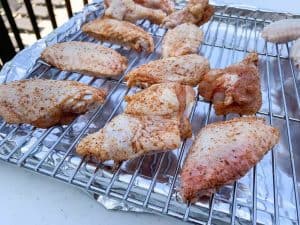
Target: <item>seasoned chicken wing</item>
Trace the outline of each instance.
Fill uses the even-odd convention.
[[[149,8],[160,9],[165,12],[165,13],[170,14],[175,11],[175,5],[173,0],[133,0],[137,3]]]
[[[172,150],[180,146],[181,141],[180,132],[180,121],[175,117],[170,118],[158,116],[136,116],[124,113],[114,118],[98,132],[91,134],[81,140],[76,150],[79,155],[86,156],[91,156],[102,162],[108,160],[114,160],[115,162],[119,162],[137,157],[147,153],[162,151]]]
[[[7,123],[27,123],[42,128],[46,128],[58,124],[66,124],[73,120],[76,115],[86,112],[90,107],[96,103],[102,103],[105,98],[105,91],[74,81],[61,81],[53,80],[33,79],[31,80],[17,81],[0,85],[0,115]]]
[[[195,100],[195,92],[192,87],[175,83],[163,83],[159,84],[156,84],[135,94],[124,97],[127,104],[125,112],[129,114],[140,115],[149,115],[164,116],[168,115],[183,116],[183,115],[188,116],[190,113],[193,104]]]
[[[134,23],[139,20],[143,19],[147,19],[153,23],[157,24],[161,24],[163,20],[166,16],[166,13],[159,9],[156,9],[148,8],[136,3],[132,0],[111,0],[111,2],[109,6],[105,11],[105,16],[108,17],[120,20],[125,20]]]
[[[158,83],[162,83],[171,82],[178,83],[186,85],[194,86],[198,84],[202,76],[209,71],[210,68],[208,60],[201,56],[196,54],[188,55],[166,58],[149,62],[148,64],[142,65],[134,69],[127,74],[125,78],[129,87],[136,85],[147,87],[154,84]]]
[[[192,24],[186,24],[186,23],[178,26],[173,29],[168,30],[166,34],[163,39],[162,46],[162,57],[165,58],[170,57],[190,54],[197,53],[200,44],[203,40],[203,32],[196,25]]]
[[[115,76],[121,74],[127,67],[127,59],[114,50],[97,44],[85,42],[72,41],[70,42],[58,43],[48,47],[41,53],[41,58],[48,63],[62,70],[70,71],[89,74],[98,77]]]
[[[159,9],[160,9],[165,12],[165,13],[170,14],[175,11],[175,4],[173,0],[134,0],[134,2],[148,8]],[[105,0],[105,6],[108,8],[110,5],[112,1],[113,0]]]
[[[242,62],[230,66],[224,69],[215,69],[202,76],[199,85],[199,94],[205,98],[205,100],[212,101],[217,115],[224,115],[228,113],[249,114],[255,114],[260,108],[262,103],[262,99],[260,87],[260,77],[257,65],[258,63],[258,55],[255,53],[250,53]]]
[[[167,28],[173,28],[183,23],[191,23],[195,24],[199,26],[205,23],[210,19],[214,12],[214,8],[210,5],[209,4],[208,0],[192,0],[188,2],[187,6],[180,10],[174,12],[168,16],[163,20],[163,25]]]
[[[125,98],[127,105],[125,109],[125,113],[136,115],[163,116],[175,116],[180,118],[181,125],[180,129],[181,137],[188,138],[186,137],[191,137],[192,133],[191,126],[188,119],[193,105],[195,101],[195,92],[192,87],[175,83],[162,83],[160,84],[156,84],[133,95],[127,96]]]
[[[104,18],[102,19],[97,19],[86,24],[82,26],[82,31],[95,38],[102,41],[107,41],[118,44],[122,45],[127,46],[137,51],[141,51],[144,50],[148,52],[153,52],[154,48],[154,43],[152,38],[150,34],[149,34],[141,28],[131,23],[124,21],[115,20],[115,19]]]
[[[252,117],[242,117],[227,121],[210,124],[203,128],[197,136],[195,141],[188,154],[181,173],[181,195],[185,201],[195,202],[200,197],[209,195],[225,184],[229,184],[245,175],[248,171],[260,161],[263,157],[279,140],[279,130],[270,126],[265,124],[263,119]]]

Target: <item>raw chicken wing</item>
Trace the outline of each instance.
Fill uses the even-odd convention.
[[[203,41],[203,32],[196,25],[192,24],[186,24],[186,23],[178,26],[173,29],[167,31],[166,35],[164,37],[162,44],[162,57],[165,58],[175,56],[185,55],[190,54],[197,53],[201,42]]]
[[[278,129],[265,124],[263,119],[252,117],[242,117],[227,121],[210,124],[203,128],[197,136],[195,141],[188,154],[181,173],[181,195],[184,201],[196,202],[200,197],[210,195],[223,185],[231,183],[245,175],[251,168],[257,164],[270,149],[278,142],[280,134]]]
[[[135,94],[124,97],[127,104],[125,112],[129,114],[142,115],[149,115],[164,116],[168,115],[183,116],[183,115],[188,116],[190,112],[195,99],[195,92],[192,87],[175,83],[163,83],[159,84],[155,84],[150,87],[139,92]]]
[[[159,9],[153,9],[145,7],[136,3],[132,0],[112,0],[109,6],[105,11],[105,16],[111,18],[117,19],[120,20],[125,20],[134,23],[139,20],[143,19],[147,19],[153,23],[157,24],[161,24],[163,20],[166,16],[166,13]]]
[[[153,52],[154,48],[154,43],[151,35],[146,32],[141,28],[129,22],[116,20],[114,19],[104,18],[102,19],[97,19],[86,24],[82,26],[82,31],[95,38],[102,41],[107,41],[118,44],[122,45],[127,46],[139,52],[143,50],[147,52]]]
[[[175,5],[173,0],[133,0],[137,3],[149,8],[160,9],[164,11],[165,13],[170,14],[175,11]]]
[[[258,62],[258,55],[255,53],[251,53],[242,62],[230,66],[224,69],[213,69],[203,76],[201,78],[199,85],[199,94],[204,97],[204,99],[212,102],[217,115],[224,115],[229,113],[248,114],[255,114],[260,109],[262,102],[259,71],[257,66]]]
[[[168,16],[164,19],[163,24],[166,28],[173,28],[181,24],[186,23],[191,23],[195,24],[199,26],[205,23],[210,19],[214,12],[214,8],[210,5],[209,4],[208,0],[192,0],[188,2],[187,6],[180,10],[174,12]]]
[[[175,117],[170,117],[172,118],[157,116],[136,116],[124,113],[114,118],[98,132],[89,135],[81,140],[76,150],[79,155],[86,156],[90,156],[95,158],[101,162],[108,160],[114,160],[115,162],[119,162],[137,157],[147,153],[159,152],[163,151],[172,150],[180,146],[181,141],[180,132],[180,121]]]
[[[114,50],[97,44],[85,42],[72,41],[70,42],[58,43],[48,47],[41,53],[41,58],[48,63],[62,70],[83,73],[89,74],[98,77],[116,76],[122,73],[127,67],[127,59]]]
[[[186,85],[194,86],[198,84],[203,75],[208,72],[210,68],[208,60],[201,56],[196,54],[188,55],[166,58],[149,62],[148,64],[142,65],[134,69],[127,74],[125,78],[129,87],[136,85],[143,87],[147,87],[157,83],[164,83],[171,82],[178,83]]]
[[[85,113],[89,108],[96,103],[103,103],[105,96],[105,91],[74,81],[42,80],[44,79],[34,79],[30,80],[17,81],[0,85],[0,116],[2,116],[7,123],[27,123],[42,128],[46,128],[58,124],[66,124],[73,120],[76,115]]]
[[[181,126],[180,130],[181,134],[181,137],[186,138],[191,136],[192,132],[190,123],[188,119],[190,113],[193,105],[195,101],[195,92],[192,87],[178,84],[174,83],[162,83],[160,84],[156,84],[133,95],[127,96],[125,98],[127,105],[125,109],[125,113],[130,114],[137,115],[160,116],[175,116],[180,118]]]

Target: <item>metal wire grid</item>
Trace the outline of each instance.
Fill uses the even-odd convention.
[[[256,115],[264,117],[273,125],[281,128],[282,137],[279,145],[272,151],[251,171],[243,178],[232,185],[227,185],[209,199],[195,204],[184,204],[178,195],[179,179],[179,174],[185,155],[192,143],[191,139],[184,141],[178,150],[149,156],[143,156],[138,159],[124,162],[115,169],[108,163],[98,164],[79,157],[74,153],[77,143],[85,134],[94,132],[102,127],[116,115],[123,111],[124,105],[124,96],[136,92],[138,88],[129,88],[123,83],[124,74],[115,80],[109,79],[98,79],[75,73],[61,72],[39,61],[30,76],[51,79],[67,79],[80,81],[94,86],[106,88],[109,94],[104,104],[95,110],[79,117],[68,126],[56,126],[49,129],[39,129],[26,125],[9,125],[4,122],[0,125],[0,159],[58,179],[84,189],[92,193],[99,194],[102,199],[107,196],[120,200],[124,207],[139,206],[152,211],[168,215],[192,222],[203,224],[243,223],[248,224],[299,224],[299,202],[296,169],[299,165],[295,159],[299,155],[294,151],[299,145],[297,138],[297,129],[300,125],[299,106],[299,77],[289,58],[289,45],[275,45],[261,41],[260,32],[266,22],[255,18],[240,17],[224,14],[217,14],[203,28],[205,35],[205,41],[199,50],[201,54],[209,59],[212,67],[222,67],[240,60],[248,52],[255,50],[260,54],[263,100],[262,110]],[[116,45],[104,44],[115,49],[129,58],[129,66],[127,71],[138,65],[160,57],[160,44],[165,31],[157,26],[143,21],[140,26],[152,33],[155,41],[155,52],[149,55],[139,55],[134,52]],[[195,135],[206,124],[217,121],[232,118],[238,115],[229,115],[225,117],[216,116],[210,103],[205,101],[198,95],[190,117]],[[97,42],[79,32],[69,39]],[[287,172],[282,172],[282,165],[286,165]],[[285,162],[281,162],[284,155]]]

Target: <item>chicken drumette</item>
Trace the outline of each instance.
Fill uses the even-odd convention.
[[[187,118],[194,102],[195,92],[191,87],[178,84],[168,83],[164,83],[152,86],[133,95],[126,97],[127,106],[124,113],[116,117],[103,128],[99,131],[84,138],[78,146],[77,151],[80,155],[96,157],[99,161],[113,160],[117,162],[137,157],[143,154],[154,152],[171,150],[179,147],[181,140],[192,136],[191,126]]]
[[[241,62],[230,66],[224,69],[213,69],[203,76],[201,78],[199,85],[199,94],[204,97],[204,99],[212,102],[217,115],[224,115],[229,113],[248,114],[255,114],[260,108],[262,103],[262,99],[260,87],[260,77],[258,69],[258,55],[255,53],[251,53]]]
[[[141,51],[143,50],[149,52],[153,52],[154,48],[154,44],[153,39],[150,34],[145,31],[141,28],[129,22],[125,21],[121,21],[114,19],[104,18],[100,18],[87,23],[82,26],[82,31],[95,38],[102,41],[106,41],[122,45],[127,46],[137,51]]]
[[[184,138],[190,137],[192,133],[190,123],[188,119],[191,110],[195,100],[195,92],[192,87],[175,83],[162,83],[160,84],[155,84],[150,87],[130,96],[127,96],[125,99],[127,103],[125,113],[136,115],[159,116],[172,116],[179,118],[180,122],[180,129],[181,137]]]
[[[83,73],[98,77],[109,77],[116,76],[122,73],[127,67],[127,59],[114,50],[94,43],[74,41],[58,43],[48,47],[41,53],[41,58],[48,63],[62,70]]]
[[[101,162],[109,160],[114,160],[115,162],[119,162],[137,157],[147,153],[149,153],[172,150],[180,146],[181,141],[180,130],[180,122],[177,117],[145,116],[139,116],[123,113],[114,118],[98,132],[91,134],[81,140],[76,150],[77,153],[83,156],[89,156],[96,159]]]
[[[165,12],[165,13],[170,14],[175,11],[175,5],[173,0],[134,0],[134,2],[148,8],[159,9],[160,9]],[[108,8],[110,5],[112,1],[113,0],[105,0],[105,6]]]
[[[163,20],[166,16],[166,13],[159,9],[156,9],[148,8],[136,3],[132,0],[112,0],[109,6],[105,11],[105,16],[108,17],[120,20],[125,20],[134,23],[139,20],[143,19],[147,19],[153,23],[157,24],[161,24]]]
[[[174,12],[168,16],[163,20],[163,25],[167,28],[173,28],[183,23],[192,23],[197,25],[201,25],[205,23],[210,19],[214,12],[214,8],[210,5],[209,4],[208,0],[192,0],[188,2],[187,6],[180,10]]]

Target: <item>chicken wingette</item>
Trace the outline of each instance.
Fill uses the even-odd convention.
[[[105,16],[111,18],[117,19],[120,20],[125,20],[134,23],[142,19],[147,19],[153,23],[157,24],[161,24],[163,20],[166,16],[166,13],[159,9],[156,9],[148,8],[136,3],[132,0],[111,0],[109,7],[105,10]]]
[[[174,12],[166,17],[163,21],[163,25],[167,28],[173,28],[181,24],[186,23],[191,23],[195,24],[199,26],[205,23],[210,19],[214,12],[214,8],[210,5],[208,0],[190,0],[187,4],[187,6],[180,10]]]
[[[120,75],[127,67],[127,59],[114,50],[94,43],[74,41],[58,43],[48,47],[42,52],[41,57],[42,59],[51,65],[56,67],[62,70],[82,73],[90,75],[97,77],[110,77]]]
[[[81,27],[82,31],[95,38],[102,41],[107,41],[112,43],[119,44],[124,46],[129,47],[139,52],[143,50],[149,53],[154,51],[154,44],[153,39],[150,34],[145,31],[141,28],[129,22],[106,18],[102,18],[91,21],[85,24]]]
[[[178,117],[180,121],[180,132],[182,138],[189,138],[192,134],[191,125],[188,119],[193,105],[195,101],[195,92],[192,87],[186,85],[182,85],[175,83],[163,83],[159,84],[156,84],[133,95],[126,96],[125,101],[128,103],[125,109],[125,113],[143,116],[143,115],[152,116],[171,116]]]
[[[134,0],[134,2],[148,8],[159,9],[160,9],[165,12],[165,13],[170,14],[175,11],[175,4],[173,0]],[[104,2],[106,7],[108,8],[111,4],[113,0],[105,0]]]
[[[42,80],[44,79],[32,79],[30,80],[16,81],[6,84],[0,84],[0,116],[3,117],[6,122],[19,124],[20,123],[28,123],[40,128],[46,128],[58,124],[66,124],[72,121],[77,115],[85,113],[92,105],[99,103],[103,103],[106,93],[102,90],[74,81]]]
[[[208,196],[214,192],[223,185],[231,183],[245,175],[248,171],[260,161],[263,157],[279,140],[279,130],[275,128],[265,124],[264,120],[260,118],[250,117],[242,117],[223,122],[212,123],[203,128],[197,136],[195,141],[188,154],[183,166],[181,174],[181,195],[184,201],[196,202],[201,196]]]
[[[170,82],[193,86],[198,85],[203,75],[208,72],[210,68],[209,61],[203,57],[199,55],[195,54],[186,55],[175,57],[171,57],[152,61],[147,64],[142,65],[134,69],[127,74],[125,78],[129,87],[137,85],[143,87],[147,87],[157,83],[166,83]]]

